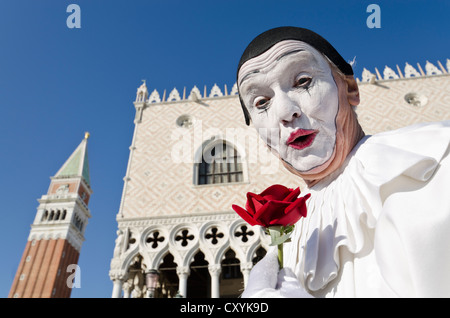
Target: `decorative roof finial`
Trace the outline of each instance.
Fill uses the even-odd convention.
[[[90,137],[90,133],[89,132],[85,132],[85,139],[88,139]]]

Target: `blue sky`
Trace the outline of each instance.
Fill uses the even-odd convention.
[[[303,26],[316,31],[330,41],[347,61],[356,57],[355,74],[359,78],[364,67],[373,72],[376,66],[381,72],[386,64],[393,68],[398,64],[403,70],[405,63],[425,65],[427,60],[435,64],[439,60],[444,64],[450,56],[449,23],[450,2],[446,0],[420,1],[362,1],[239,0],[215,1],[134,0],[129,1],[69,0],[1,0],[0,5],[0,144],[2,227],[0,234],[3,249],[0,261],[0,297],[7,297],[38,206],[37,199],[47,192],[50,180],[84,137],[84,131],[91,133],[88,146],[93,194],[89,205],[92,216],[88,224],[79,261],[81,272],[81,287],[72,290],[72,297],[111,297],[112,285],[108,275],[117,227],[116,217],[119,207],[133,131],[134,108],[133,103],[137,87],[146,79],[149,90],[170,91],[175,87],[181,92],[185,86],[188,92],[196,85],[202,90],[205,84],[209,91],[216,82],[221,88],[234,85],[236,65],[245,46],[258,34],[270,28],[285,25]],[[367,6],[372,3],[379,4],[381,11],[381,28],[373,29],[366,27]],[[66,24],[68,4],[77,3],[81,9],[81,29],[69,29]]]

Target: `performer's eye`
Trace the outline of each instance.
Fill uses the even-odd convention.
[[[261,96],[262,97],[257,97],[254,101],[254,105],[257,109],[258,108],[262,109],[267,107],[270,100],[270,98]]]
[[[312,78],[308,76],[301,76],[296,79],[295,86],[296,87],[308,88],[312,80]]]

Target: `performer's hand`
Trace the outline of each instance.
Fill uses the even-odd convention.
[[[314,297],[304,290],[304,289],[291,269],[287,268],[279,269],[277,250],[276,248],[269,250],[265,257],[256,264],[251,271],[248,279],[247,286],[241,297],[244,298],[296,298],[309,298]]]

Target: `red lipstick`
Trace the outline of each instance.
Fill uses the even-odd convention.
[[[314,142],[315,136],[316,136],[318,132],[317,130],[303,129],[298,129],[293,132],[290,135],[286,142],[287,145],[295,149],[296,149],[300,150],[308,147]]]

